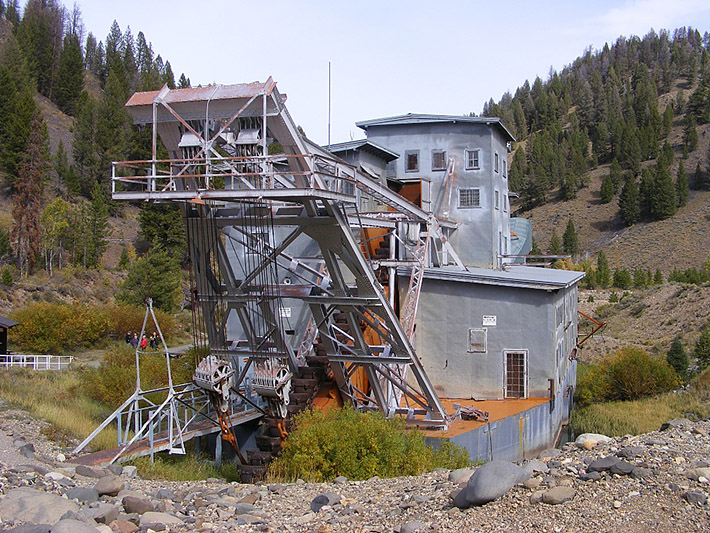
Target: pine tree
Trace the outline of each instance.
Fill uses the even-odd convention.
[[[86,267],[100,267],[103,254],[108,244],[106,239],[108,231],[108,224],[109,212],[106,194],[100,184],[96,182],[93,187],[91,195],[91,201],[88,213],[88,221],[89,239],[86,257]]]
[[[698,366],[702,371],[710,365],[710,328],[706,327],[701,332],[700,336],[694,348],[694,356],[697,361]]]
[[[556,231],[553,232],[548,249],[548,253],[551,255],[562,255],[562,245]]]
[[[613,181],[611,176],[612,175],[608,174],[603,177],[600,191],[601,197],[601,203],[604,204],[610,203],[614,196],[615,189]]]
[[[694,174],[693,181],[693,188],[696,190],[701,190],[708,189],[706,180],[705,175],[702,170],[700,163],[698,163]]]
[[[676,337],[673,341],[669,350],[667,353],[666,359],[669,365],[673,367],[676,372],[681,378],[686,379],[688,372],[689,360],[688,355],[679,337]]]
[[[609,175],[613,185],[613,193],[615,194],[621,184],[623,180],[623,175],[622,168],[618,160],[615,159],[611,162]]]
[[[656,220],[663,220],[669,218],[674,215],[677,210],[678,201],[677,200],[675,187],[669,172],[665,166],[658,164],[656,169],[656,173],[651,200],[651,215]]]
[[[683,161],[680,161],[677,173],[676,181],[675,185],[678,207],[682,207],[686,205],[688,201],[689,191],[689,187],[688,182],[687,175],[685,171]]]
[[[611,275],[610,270],[607,259],[603,251],[601,249],[598,254],[597,263],[597,282],[600,287],[605,288],[609,286],[611,282]]]
[[[73,157],[75,162],[80,193],[88,197],[93,189],[93,185],[100,175],[98,151],[96,145],[96,105],[94,101],[86,92],[82,92],[77,105],[77,112],[74,126]]]
[[[694,116],[690,113],[686,115],[683,139],[685,149],[687,149],[687,152],[692,152],[697,148],[699,139],[698,140],[697,124]]]
[[[147,298],[152,298],[154,306],[167,312],[173,312],[180,297],[180,270],[177,258],[172,257],[159,246],[154,246],[141,258],[129,267],[127,276],[116,298],[121,301],[138,306],[144,304]]]
[[[619,199],[619,205],[621,217],[626,226],[630,226],[637,222],[640,218],[640,206],[639,191],[635,177],[631,174],[627,174]]]
[[[154,245],[159,243],[168,254],[181,259],[187,256],[185,231],[184,233],[181,211],[176,207],[154,204],[145,204],[139,213],[140,233],[142,239]]]
[[[95,133],[94,137],[98,169],[95,179],[110,175],[112,162],[125,159],[127,148],[130,124],[128,116],[124,109],[124,105],[128,98],[128,88],[122,62],[115,62],[109,73],[104,89],[104,95],[96,110]]]
[[[55,102],[61,110],[68,114],[73,116],[76,111],[76,105],[83,88],[83,81],[84,71],[82,54],[78,36],[74,34],[69,34],[65,37],[61,54],[59,60],[59,64],[54,84],[53,95]]]
[[[190,86],[190,82],[188,78],[187,79],[184,73],[182,73],[179,79],[177,88],[181,89],[184,88],[189,88]]]
[[[652,169],[647,167],[642,170],[641,182],[639,189],[640,211],[640,216],[649,220],[652,216],[652,204],[655,182],[655,177]]]
[[[20,272],[20,276],[26,276],[32,273],[41,244],[41,228],[40,223],[42,192],[42,187],[50,167],[48,148],[48,137],[45,125],[40,115],[36,114],[30,125],[30,134],[22,163],[20,167],[13,198],[13,219],[12,236],[13,248],[16,253],[17,267]]]
[[[631,288],[632,284],[632,278],[630,274],[627,269],[624,268],[615,270],[613,278],[613,286],[617,287],[624,290]]]
[[[572,219],[569,219],[566,229],[563,235],[563,246],[564,252],[572,256],[577,255],[579,246],[579,238]]]
[[[165,62],[165,67],[163,75],[163,82],[168,85],[170,89],[176,89],[174,74],[171,66],[169,61]]]
[[[659,269],[657,269],[654,274],[653,280],[653,284],[656,285],[661,285],[664,283],[664,279],[662,271]]]

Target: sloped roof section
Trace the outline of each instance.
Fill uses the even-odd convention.
[[[338,154],[350,150],[360,150],[371,153],[379,157],[388,162],[398,158],[400,155],[367,139],[361,139],[352,141],[333,144],[329,145],[329,151],[334,154]]]
[[[19,325],[19,322],[17,322],[6,317],[2,316],[0,316],[0,327],[7,329],[8,329],[17,325]]]
[[[409,113],[409,114],[362,121],[356,123],[357,126],[365,130],[371,127],[376,127],[412,124],[449,123],[460,123],[483,124],[496,127],[511,141],[517,140],[503,123],[500,118],[494,117],[473,117],[462,115],[442,115]]]
[[[266,82],[255,81],[250,83],[226,85],[217,85],[169,90],[164,97],[164,101],[169,104],[176,103],[248,98],[257,95],[270,92],[276,84],[270,77]],[[163,90],[135,92],[125,105],[130,107],[150,105]]]

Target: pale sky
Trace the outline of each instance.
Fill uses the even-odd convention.
[[[356,121],[407,113],[462,114],[479,112],[491,97],[497,102],[506,90],[512,93],[527,79],[532,83],[537,75],[546,80],[551,67],[558,71],[582,54],[586,48],[601,49],[605,43],[613,44],[619,36],[644,36],[650,31],[691,25],[703,34],[710,29],[710,2],[706,0],[658,0],[524,1],[490,2],[455,0],[368,0],[344,2],[336,0],[272,0],[268,1],[190,0],[78,0],[87,30],[104,42],[114,18],[124,32],[129,25],[134,36],[142,30],[155,51],[171,63],[176,79],[184,72],[193,85],[215,83],[230,84],[275,78],[280,91],[288,95],[287,106],[293,118],[316,143],[328,143],[328,65],[331,61],[331,139],[333,143],[364,137],[364,132],[355,126]]]

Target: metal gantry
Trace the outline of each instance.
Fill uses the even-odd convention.
[[[414,349],[411,339],[424,266],[453,263],[465,269],[445,235],[450,228],[435,217],[303,138],[292,120],[271,77],[267,82],[135,93],[126,105],[136,122],[153,128],[153,151],[151,160],[113,163],[112,187],[113,199],[179,203],[184,213],[194,277],[193,298],[198,313],[198,329],[205,332],[210,355],[232,366],[231,391],[257,390],[279,417],[284,414],[284,388],[291,375],[298,376],[310,343],[319,340],[342,397],[359,409],[380,409],[390,416],[399,415],[415,425],[446,427],[449,419]],[[414,256],[374,263],[363,254],[362,229],[368,225],[388,228],[393,236],[401,225],[423,227]],[[386,267],[391,280],[398,265],[414,266],[403,327],[374,270]],[[364,194],[388,206],[390,212],[359,214],[357,205]],[[169,159],[157,160],[158,136],[169,153]]]

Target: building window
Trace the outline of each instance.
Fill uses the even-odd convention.
[[[476,170],[480,168],[479,163],[479,158],[480,150],[466,150],[465,154],[466,156],[466,170]]]
[[[508,177],[507,176],[507,159],[503,159],[503,171],[502,173],[504,178]]]
[[[413,150],[411,151],[405,151],[405,172],[419,172],[419,150]]]
[[[503,202],[503,208],[504,212],[507,212],[508,210],[508,201],[509,203],[508,195],[504,195]]]
[[[480,189],[476,188],[471,188],[469,189],[459,189],[459,199],[458,208],[475,208],[480,207]]]
[[[499,172],[499,155],[496,151],[494,158],[494,168],[495,172]]]
[[[446,151],[440,150],[432,150],[432,171],[446,170]]]
[[[527,382],[527,355],[525,351],[504,351],[505,361],[505,398],[525,398],[527,394],[526,386]]]
[[[494,206],[497,211],[499,209],[500,195],[499,191],[497,190],[495,190]]]
[[[468,341],[469,346],[467,351],[470,353],[487,353],[487,328],[470,328],[469,331],[469,337]]]

